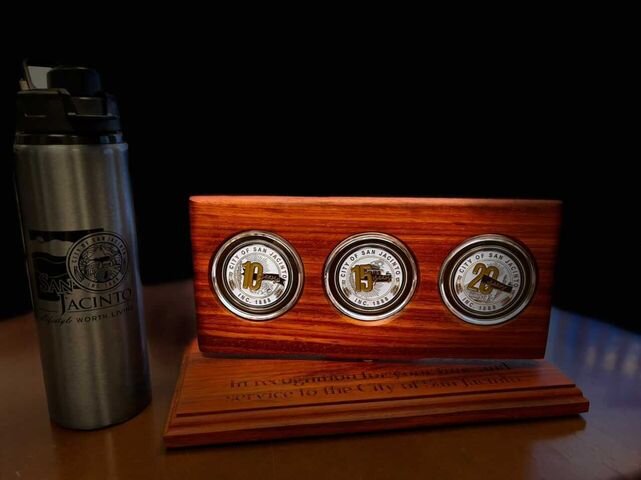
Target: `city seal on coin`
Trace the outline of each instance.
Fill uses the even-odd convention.
[[[248,320],[261,321],[273,319],[285,313],[294,306],[302,291],[304,275],[302,263],[294,248],[283,238],[271,232],[257,231],[247,231],[234,236],[223,244],[214,254],[211,261],[210,278],[213,291],[224,306],[238,316]]]
[[[330,254],[325,264],[324,275],[324,286],[330,302],[343,314],[360,321],[376,321],[390,317],[400,312],[411,300],[417,285],[417,266],[411,251],[398,238],[379,232],[367,232],[348,237],[336,246]]]
[[[512,319],[524,310],[530,301],[536,288],[536,270],[533,257],[526,247],[504,235],[489,234],[473,237],[458,245],[448,256],[442,264],[439,281],[439,289],[444,303],[453,314],[466,322],[478,325],[497,325]]]

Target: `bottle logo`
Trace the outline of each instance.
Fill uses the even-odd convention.
[[[533,295],[536,284],[536,275],[533,257],[525,247],[502,235],[481,235],[467,240],[453,250],[444,262],[441,271],[439,285],[441,296],[446,306],[458,317],[467,322],[480,325],[495,325],[508,321],[517,315],[527,306]]]
[[[397,239],[388,235],[374,232],[361,234],[350,237],[339,244],[330,254],[326,263],[324,277],[326,293],[333,305],[343,313],[355,319],[366,321],[381,320],[397,313],[410,301],[417,284],[417,268],[412,255],[407,247]]]
[[[218,249],[212,258],[210,276],[211,284],[216,295],[226,308],[242,318],[258,321],[271,319],[281,315],[294,306],[302,291],[303,281],[303,268],[301,260],[291,245],[282,238],[272,233],[259,231],[248,231],[235,236]]]
[[[33,274],[32,289],[35,309],[39,320],[49,324],[70,325],[91,323],[117,317],[134,311],[136,298],[132,283],[127,280],[129,273],[129,251],[125,242],[119,235],[99,229],[92,230],[62,231],[49,231],[29,230],[29,249],[31,253],[31,267]]]

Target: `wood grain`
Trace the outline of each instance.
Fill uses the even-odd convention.
[[[198,337],[201,350],[209,354],[223,356],[287,357],[306,357],[336,359],[373,359],[396,360],[433,357],[452,358],[543,358],[546,345],[554,267],[560,221],[560,203],[555,201],[521,200],[387,198],[282,197],[211,196],[190,198],[195,294],[198,322]],[[438,290],[438,275],[443,261],[451,250],[467,238],[488,233],[507,235],[525,244],[533,254],[537,265],[538,285],[532,301],[520,315],[508,323],[493,327],[471,325],[457,318],[443,305]],[[419,284],[413,299],[402,312],[381,324],[373,325],[352,320],[338,312],[326,298],[322,283],[323,264],[327,256],[340,241],[353,234],[368,231],[384,232],[399,238],[414,252],[419,268]],[[305,283],[302,296],[294,308],[282,316],[268,322],[252,322],[238,318],[221,304],[210,288],[208,267],[213,254],[224,241],[239,232],[251,229],[266,230],[286,238],[299,253],[305,267]]]
[[[443,361],[433,360],[414,363],[338,362],[301,360],[222,359],[203,356],[195,342],[185,353],[181,374],[165,429],[164,441],[168,448],[210,444],[419,427],[423,426],[569,415],[587,411],[589,405],[579,389],[554,366],[542,360],[500,361]]]

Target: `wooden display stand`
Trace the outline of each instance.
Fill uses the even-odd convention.
[[[296,197],[211,196],[191,198],[191,229],[199,345],[202,351],[216,356],[263,357],[301,357],[342,359],[410,360],[428,358],[544,358],[551,302],[551,293],[561,213],[561,202],[545,200],[499,200],[477,199]],[[503,234],[518,240],[530,250],[535,260],[538,280],[535,294],[525,310],[512,320],[499,326],[479,326],[464,322],[449,311],[439,293],[439,272],[448,254],[462,242],[474,236],[489,233]],[[419,276],[417,289],[408,305],[396,315],[379,323],[356,321],[339,312],[330,302],[323,286],[323,267],[330,253],[340,241],[356,233],[370,231],[387,233],[403,241],[415,256]],[[246,230],[263,230],[278,234],[292,245],[301,256],[305,276],[303,294],[292,309],[274,320],[253,322],[240,318],[222,304],[212,290],[210,275],[212,257],[225,241],[234,235]]]
[[[437,360],[412,363],[340,362],[305,360],[220,359],[203,356],[194,342],[186,352],[164,435],[165,444],[168,448],[298,437],[421,427],[427,426],[561,416],[587,412],[589,404],[577,387],[554,366],[544,360],[500,361],[470,361]]]
[[[164,436],[167,447],[178,447],[464,423],[569,415],[588,411],[588,402],[578,388],[554,366],[544,361],[561,207],[556,201],[460,199],[248,197],[211,196],[191,198],[191,217],[198,338],[186,352]],[[411,363],[383,363],[401,360]]]

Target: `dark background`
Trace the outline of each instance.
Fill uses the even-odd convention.
[[[474,51],[474,46],[452,53],[351,49],[273,49],[256,44],[248,48],[214,50],[211,56],[186,54],[184,50],[132,52],[120,49],[109,54],[60,54],[34,58],[34,51],[18,51],[3,64],[2,104],[6,122],[0,139],[4,160],[0,169],[0,205],[3,288],[0,316],[9,316],[30,308],[12,179],[12,149],[16,90],[23,56],[41,61],[92,66],[102,72],[104,88],[117,96],[129,149],[138,228],[143,282],[151,284],[191,276],[187,203],[189,195],[227,193],[326,195],[373,195],[556,198],[564,201],[564,220],[554,299],[556,305],[598,317],[632,328],[639,328],[635,305],[637,249],[636,177],[626,166],[633,158],[619,147],[627,130],[616,130],[612,105],[626,100],[620,91],[618,65],[609,56],[556,50]]]

